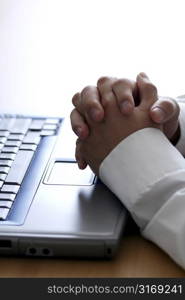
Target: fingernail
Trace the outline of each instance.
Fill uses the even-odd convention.
[[[155,114],[155,120],[160,123],[161,121],[162,123],[165,119],[166,115],[165,111],[161,108],[159,107],[154,107],[153,109],[152,107],[152,112],[156,113]]]
[[[95,121],[98,121],[100,119],[101,115],[101,114],[100,110],[96,109],[97,108],[92,108],[90,111],[91,118]]]
[[[133,109],[133,105],[128,101],[126,100],[120,103],[121,111],[124,113],[132,112],[130,111]]]
[[[80,137],[82,135],[83,131],[81,127],[76,127],[75,130],[74,130],[78,137]]]
[[[79,169],[83,170],[86,166],[85,162],[82,160],[78,160],[78,165]]]

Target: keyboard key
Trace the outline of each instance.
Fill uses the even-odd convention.
[[[14,202],[8,201],[0,201],[0,208],[4,208],[2,207],[7,208],[9,208],[10,209],[13,203]]]
[[[47,118],[45,122],[45,124],[58,124],[60,120],[56,118],[57,119],[53,118]]]
[[[1,118],[0,125],[0,130],[5,131],[3,130],[7,130],[10,131],[11,129],[12,128],[13,128],[15,120],[15,118],[3,118],[2,120]]]
[[[7,139],[6,137],[0,137],[0,143],[5,144],[5,143]]]
[[[24,137],[23,142],[23,143],[30,144],[37,144],[35,145],[39,144],[41,138],[40,137],[40,132],[34,131],[28,131],[27,135]]]
[[[53,130],[42,130],[41,132],[41,136],[50,136],[55,135],[55,131]]]
[[[0,167],[0,173],[7,174],[8,174],[8,173],[10,169],[9,167]]]
[[[0,208],[0,220],[5,220],[7,218],[9,211],[9,209],[7,208]]]
[[[1,153],[0,156],[0,160],[4,160],[2,159],[9,160],[14,160],[16,155],[17,154],[11,153]]]
[[[24,137],[24,135],[22,134],[11,134],[8,136],[8,140],[18,141],[22,141]]]
[[[57,126],[58,125],[52,124],[46,124],[43,126],[43,130],[56,130]]]
[[[22,144],[20,148],[20,150],[28,150],[35,151],[37,147],[37,145],[33,144],[34,145],[30,144]]]
[[[0,166],[4,166],[11,167],[12,161],[13,160],[0,160]]]
[[[0,180],[3,181],[4,181],[7,175],[7,174],[0,173]]]
[[[19,147],[21,145],[21,141],[13,140],[8,140],[7,142],[6,140],[5,146],[8,147]]]
[[[27,131],[32,121],[32,119],[28,118],[17,118],[14,123],[13,126],[13,128],[11,128],[11,133],[16,134],[25,134]]]
[[[24,177],[26,173],[28,167],[32,159],[34,152],[32,151],[20,150],[16,156],[16,157],[7,176],[5,181],[6,183],[10,183],[21,184]]]
[[[16,194],[10,193],[0,193],[0,200],[3,200],[14,201],[14,200],[16,196]]]
[[[1,152],[2,153],[17,153],[19,148],[17,147],[4,147]]]
[[[0,137],[8,137],[9,135],[9,131],[5,130],[0,130]]]
[[[18,191],[20,187],[19,185],[15,185],[11,184],[10,185],[8,184],[4,184],[1,190],[1,192],[5,192],[10,193],[17,194]]]
[[[15,200],[21,184],[24,179],[33,157],[37,147],[39,144],[43,136],[50,136],[55,135],[58,126],[60,122],[60,118],[36,118],[38,119],[21,116],[10,115],[0,115],[0,220],[6,220],[9,212]]]
[[[29,128],[31,130],[41,130],[45,122],[45,119],[36,119],[32,120],[32,122]]]

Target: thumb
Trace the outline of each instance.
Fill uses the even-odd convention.
[[[163,125],[163,131],[166,136],[173,142],[172,139],[174,139],[174,136],[179,135],[179,124],[178,119],[180,111],[179,105],[178,104],[174,99],[166,97],[161,97],[151,108],[149,113],[151,118],[155,123]]]
[[[180,109],[178,104],[173,98],[165,97],[161,97],[151,106],[150,111],[150,115],[152,119],[155,123],[161,124],[166,122],[169,121],[178,120]]]

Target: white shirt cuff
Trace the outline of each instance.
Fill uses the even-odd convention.
[[[185,200],[185,160],[179,152],[168,140],[160,130],[153,128],[146,128],[136,132],[125,139],[105,158],[100,167],[99,173],[102,180],[118,197],[127,208],[140,228],[143,235],[144,236],[154,242],[164,250],[180,265],[185,268]]]
[[[165,178],[181,170],[185,170],[185,161],[181,154],[177,151],[175,147],[171,145],[169,141],[159,129],[151,128],[145,128],[134,133],[125,139],[105,158],[100,167],[99,174],[101,179],[117,196],[127,208],[130,212],[138,225],[143,229],[156,212],[164,203],[168,199],[160,198],[147,201],[146,196],[148,191],[159,182],[163,182],[162,187],[165,183]]]

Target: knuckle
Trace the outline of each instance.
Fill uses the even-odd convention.
[[[120,79],[116,81],[113,86],[113,91],[115,92],[117,101],[119,102],[126,101],[132,102],[133,86],[132,82],[128,79]]]
[[[109,81],[110,79],[111,78],[107,76],[103,76],[99,78],[97,82],[97,84],[98,86],[103,85]]]
[[[81,97],[81,104],[83,112],[86,111],[86,112],[91,108],[97,105],[98,99],[97,88],[94,86],[87,86],[82,90]]]
[[[114,88],[121,86],[129,85],[130,83],[130,81],[129,80],[125,78],[121,78],[121,79],[116,80],[114,84],[113,83],[113,87],[116,87]]]
[[[126,87],[132,89],[135,83],[134,81],[126,78],[121,78],[119,79],[118,79],[114,82],[113,87],[117,88],[118,87]]]
[[[80,93],[78,93],[74,94],[74,96],[72,98],[72,102],[74,106],[76,106],[78,101],[79,101],[80,97]]]
[[[86,97],[88,94],[92,92],[92,89],[93,91],[95,87],[90,85],[89,85],[84,88],[83,89],[81,93],[82,97]]]

